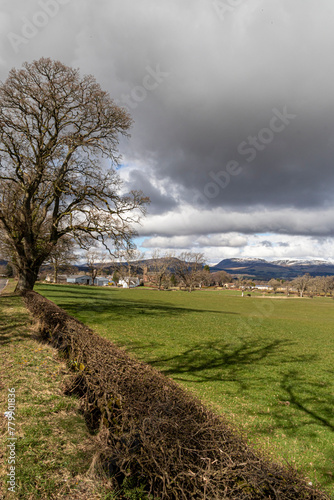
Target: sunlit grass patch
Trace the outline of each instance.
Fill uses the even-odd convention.
[[[333,380],[334,352],[333,346],[334,314],[334,301],[330,299],[275,299],[234,296],[224,292],[162,292],[142,289],[126,290],[71,286],[44,286],[37,289],[49,298],[107,338],[126,348],[129,353],[149,363],[192,390],[204,400],[229,417],[232,422],[243,429],[255,445],[263,448],[274,457],[290,463],[303,470],[312,482],[317,481],[329,491],[333,491],[334,456],[333,451],[333,417],[334,389]]]

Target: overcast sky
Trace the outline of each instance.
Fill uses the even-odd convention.
[[[334,35],[334,0],[144,0],[139,1],[127,0],[0,0],[1,11],[0,24],[1,34],[0,79],[5,80],[10,69],[43,56],[59,60],[68,65],[80,68],[82,74],[92,74],[120,105],[127,107],[135,121],[130,139],[120,143],[123,162],[119,172],[129,187],[143,190],[152,199],[148,214],[139,230],[138,245],[149,254],[155,248],[179,250],[189,249],[204,252],[209,263],[232,257],[334,259],[334,70],[333,57]]]

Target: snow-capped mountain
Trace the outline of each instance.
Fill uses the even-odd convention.
[[[326,260],[313,260],[293,259],[281,259],[283,260],[278,260],[272,261],[270,262],[276,265],[287,266],[292,266],[296,265],[301,266],[307,265],[308,266],[318,266],[327,265],[331,266],[334,265],[334,261]]]

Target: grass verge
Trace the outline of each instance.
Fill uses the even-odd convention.
[[[94,448],[94,440],[88,431],[83,417],[79,412],[79,399],[65,396],[62,390],[64,382],[69,374],[67,366],[58,356],[57,350],[36,340],[31,324],[31,319],[24,306],[21,298],[11,294],[16,283],[10,283],[0,297],[0,391],[1,395],[0,410],[0,440],[1,444],[0,461],[0,498],[33,500],[40,499],[107,499],[116,498],[116,495],[107,494],[108,482],[89,474],[88,470],[93,458]],[[15,418],[13,422],[17,439],[15,447],[15,493],[9,492],[7,483],[9,470],[8,457],[8,420],[3,413],[8,410],[8,389],[15,389]]]

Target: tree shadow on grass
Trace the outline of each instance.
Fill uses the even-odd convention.
[[[321,482],[324,487],[332,488],[334,484],[334,455],[332,446],[334,426],[334,388],[333,379],[329,379],[325,369],[316,376],[310,371],[309,375],[295,370],[291,370],[283,374],[279,382],[280,387],[281,401],[277,400],[270,408],[270,416],[263,411],[258,412],[259,417],[264,418],[264,422],[259,430],[261,434],[266,436],[274,430],[278,431],[291,438],[303,441],[306,437],[310,446],[311,442],[316,450],[316,456],[323,454],[323,462],[327,465],[313,464],[321,476]]]
[[[156,368],[165,375],[181,382],[189,382],[197,384],[204,384],[212,382],[233,382],[239,385],[239,390],[246,390],[250,387],[248,371],[269,358],[271,365],[275,364],[281,349],[292,342],[279,340],[268,342],[259,339],[248,341],[241,339],[236,339],[235,343],[229,343],[221,341],[208,341],[197,343],[175,355],[148,359],[147,352],[153,352],[165,346],[160,342],[153,341],[149,342],[117,342],[118,346],[126,348],[127,352],[133,353],[141,358],[144,351],[145,362]]]
[[[333,383],[307,379],[299,374],[296,370],[292,370],[283,376],[280,384],[282,389],[287,396],[287,402],[300,412],[304,414],[305,420],[305,425],[311,426],[315,423],[325,427],[333,432],[334,430],[334,417],[333,413],[334,403]],[[286,421],[281,422],[281,426],[287,428]],[[278,422],[281,419],[277,418]]]
[[[54,287],[49,295],[55,302],[58,306],[64,309],[70,314],[75,316],[81,313],[88,315],[91,313],[110,313],[110,320],[114,319],[126,321],[137,317],[141,315],[152,316],[162,315],[170,317],[191,313],[196,313],[200,314],[207,313],[237,315],[240,313],[219,310],[199,309],[189,307],[170,304],[157,300],[142,298],[135,299],[119,296],[120,290],[101,290],[91,287],[74,287],[58,288]]]
[[[161,372],[177,381],[199,384],[221,383],[221,389],[225,394],[229,394],[234,397],[238,394],[249,394],[250,398],[253,390],[258,391],[259,386],[266,386],[271,382],[267,379],[270,374],[270,367],[288,365],[293,362],[308,362],[314,359],[314,356],[302,355],[288,355],[287,349],[294,341],[281,339],[271,341],[261,338],[255,339],[237,339],[232,343],[220,341],[207,341],[196,344],[174,356],[168,356],[150,360],[147,362],[161,371]]]
[[[318,358],[312,354],[290,354],[286,348],[291,346],[295,343],[290,340],[276,340],[268,342],[268,340],[258,338],[250,340],[241,339],[233,344],[213,341],[196,344],[177,355],[158,358],[147,362],[167,375],[178,381],[202,384],[213,382],[222,382],[222,390],[228,394],[228,388],[224,386],[224,382],[234,382],[239,386],[239,390],[246,391],[258,390],[261,386],[266,387],[270,384],[275,385],[282,395],[283,401],[278,398],[274,401],[275,405],[270,414],[275,420],[277,428],[296,430],[295,416],[289,420],[287,408],[291,407],[303,414],[304,425],[319,424],[333,431],[333,409],[334,405],[333,386],[328,380],[328,374],[324,381],[307,378],[307,367]],[[291,369],[291,365],[300,366],[302,370]],[[270,369],[278,366],[280,375],[277,379],[277,370]],[[259,414],[265,415],[260,410]]]
[[[31,337],[32,334],[26,333],[26,329],[27,325],[25,320],[20,321],[18,317],[15,322],[11,322],[10,326],[3,326],[1,317],[0,324],[0,345],[3,345],[12,342],[13,340],[17,341],[21,341]]]
[[[333,386],[328,371],[317,369],[317,373],[312,374],[312,365],[319,358],[312,354],[289,353],[295,342],[287,339],[270,341],[262,338],[250,339],[236,339],[234,343],[218,342],[201,342],[186,349],[178,355],[162,357],[147,362],[175,380],[193,384],[203,384],[204,389],[216,382],[216,394],[222,393],[233,398],[241,396],[245,397],[244,411],[251,419],[256,422],[256,433],[267,437],[275,431],[280,431],[290,437],[302,441],[307,435],[308,443],[316,442],[323,428],[326,434],[321,434],[321,443],[330,443],[331,433],[334,429],[333,412],[334,403]],[[331,466],[334,462],[328,454],[329,445],[323,444],[327,447],[323,452],[329,466],[321,471],[326,485],[332,486],[333,478]],[[261,389],[264,394],[262,399]]]
[[[27,338],[31,338],[31,334],[27,332],[27,322],[29,322],[29,317],[27,313],[23,312],[21,313],[17,311],[13,312],[13,307],[19,304],[20,298],[11,296],[1,296],[0,309],[0,345],[4,345],[13,341],[21,341]]]
[[[203,342],[193,345],[188,349],[175,356],[160,358],[149,362],[158,368],[167,375],[180,380],[190,380],[200,383],[225,380],[224,374],[228,373],[232,369],[236,372],[242,372],[247,379],[247,369],[258,364],[270,363],[272,366],[278,363],[290,363],[293,361],[309,361],[313,357],[306,355],[296,356],[288,355],[285,348],[295,342],[288,340],[278,340],[268,341],[260,338],[251,340],[241,339],[236,339],[235,343],[231,343],[212,341]]]
[[[334,416],[333,412],[334,404],[334,386],[333,381],[326,376],[326,371],[319,371],[315,376],[310,369],[310,374],[304,371],[299,371],[295,369],[290,369],[281,375],[278,381],[278,388],[280,395],[275,401],[270,410],[270,420],[273,421],[276,429],[280,429],[290,436],[298,435],[301,429],[311,437],[316,437],[318,431],[322,428],[330,432],[334,432]],[[264,425],[262,432],[266,435],[272,424],[268,424],[268,428]],[[259,410],[258,414],[262,417],[269,417],[268,413]],[[321,377],[321,372],[323,375],[323,380]]]

